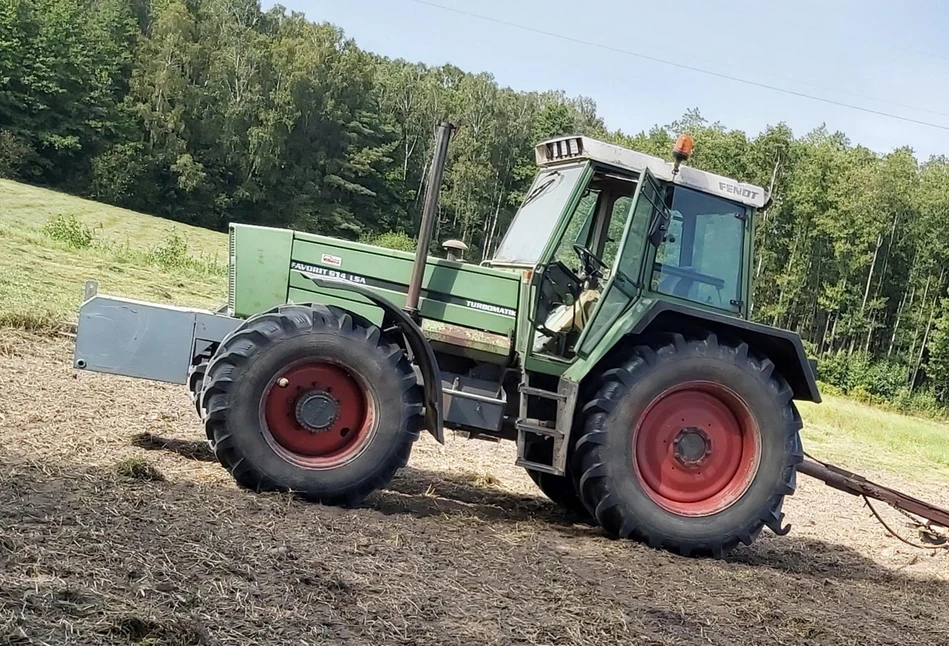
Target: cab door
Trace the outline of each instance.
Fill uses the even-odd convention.
[[[577,356],[584,357],[594,349],[613,324],[632,304],[641,294],[645,282],[644,263],[647,240],[658,243],[669,222],[669,212],[664,203],[663,190],[653,175],[646,168],[636,190],[631,206],[632,214],[627,219],[621,242],[608,280],[604,286],[603,292],[591,317],[577,343]]]

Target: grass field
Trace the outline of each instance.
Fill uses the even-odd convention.
[[[949,427],[944,423],[877,409],[864,404],[836,397],[825,397],[821,404],[800,403],[799,407],[805,423],[805,449],[814,456],[855,469],[885,470],[915,479],[926,479],[934,477],[949,483]],[[942,503],[949,502],[948,494]]]
[[[99,280],[101,292],[180,305],[215,307],[226,299],[226,235],[0,179],[0,323],[31,328],[46,328],[62,322],[74,322],[82,297],[82,283],[89,278]],[[73,236],[52,237],[44,232],[44,226],[58,220],[82,225],[91,236],[87,244]]]
[[[74,321],[81,301],[83,280],[91,277],[99,281],[103,293],[181,305],[215,307],[226,298],[226,235],[13,182],[0,180],[0,238],[4,241],[0,259],[0,324],[43,327],[51,322]],[[870,467],[918,479],[935,477],[949,481],[949,427],[943,424],[884,411],[830,396],[820,405],[801,404],[800,408],[806,423],[804,444],[810,453],[850,468]],[[63,216],[72,217],[91,231],[93,240],[83,249],[71,244],[74,236],[61,241],[43,232],[49,222]]]

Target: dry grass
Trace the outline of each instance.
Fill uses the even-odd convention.
[[[949,553],[919,553],[886,536],[857,500],[806,480],[786,507],[793,532],[781,538],[768,535],[724,561],[682,559],[629,542],[608,540],[595,528],[569,523],[513,464],[512,446],[451,439],[445,448],[423,436],[410,461],[387,490],[376,493],[359,510],[322,507],[280,495],[255,495],[237,489],[209,454],[185,389],[71,371],[68,342],[18,333],[0,367],[0,615],[0,643],[15,644],[525,644],[942,644],[949,643]],[[160,472],[165,480],[136,479],[117,473],[118,464],[146,464]],[[926,498],[946,503],[940,486],[916,487]]]
[[[946,423],[908,416],[836,397],[825,397],[825,401],[818,405],[803,403],[798,406],[806,422],[805,437],[809,451],[849,468],[869,468],[902,475],[914,479],[943,478],[949,471],[949,427]]]
[[[203,259],[209,264],[226,262],[226,235],[157,218],[5,180],[0,181],[0,326],[34,330],[55,328],[65,321],[75,321],[82,298],[84,280],[99,280],[101,291],[133,298],[200,307],[217,307],[226,299],[226,278],[223,271],[207,271],[198,266],[167,266],[146,262],[149,253],[168,243],[174,233],[187,242],[188,258]],[[76,218],[94,231],[95,243],[86,248],[79,248],[44,234],[43,227],[58,214]]]
[[[94,231],[122,244],[126,244],[135,250],[145,251],[176,230],[185,235],[194,254],[212,256],[226,254],[226,238],[225,234],[198,227],[163,219],[46,189],[7,180],[0,179],[0,221],[19,228],[39,230],[51,218],[60,214],[72,214]]]
[[[138,456],[133,456],[120,460],[115,467],[115,473],[124,478],[131,480],[160,482],[165,480],[161,472],[147,461],[144,457]]]

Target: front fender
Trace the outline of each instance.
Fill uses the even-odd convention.
[[[422,374],[425,409],[425,423],[427,429],[439,443],[444,444],[444,432],[442,403],[442,385],[440,369],[430,343],[424,336],[421,329],[409,315],[387,299],[375,293],[365,286],[345,281],[312,274],[301,270],[297,270],[300,274],[314,282],[318,286],[325,289],[347,290],[363,296],[384,311],[385,318],[402,333]]]

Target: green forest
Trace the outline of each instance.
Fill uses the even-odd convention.
[[[922,412],[938,413],[949,400],[949,275],[949,159],[939,156],[920,163],[908,147],[878,154],[827,128],[796,134],[781,122],[752,135],[704,120],[697,109],[632,134],[609,129],[598,116],[595,101],[559,92],[521,92],[499,86],[490,74],[389,59],[362,50],[335,25],[315,23],[279,7],[265,12],[255,0],[0,0],[0,175],[220,231],[233,221],[293,228],[411,248],[437,122],[446,118],[461,127],[451,143],[436,239],[460,238],[470,246],[469,259],[477,261],[492,254],[534,173],[532,147],[540,138],[580,132],[669,159],[676,134],[692,133],[696,143],[692,165],[773,189],[774,203],[758,217],[753,318],[800,332],[819,363],[821,380],[855,398]]]

